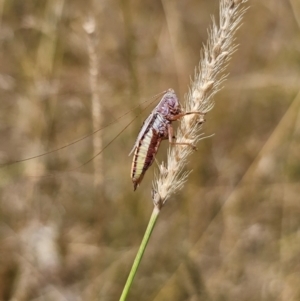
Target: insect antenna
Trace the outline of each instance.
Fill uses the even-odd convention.
[[[157,97],[165,93],[167,91],[163,91],[150,98],[138,105],[134,107],[122,115],[118,117],[113,121],[98,129],[82,137],[77,139],[72,142],[54,149],[37,155],[17,160],[10,161],[3,164],[0,164],[0,168],[2,168],[10,166],[19,163],[42,157],[69,147],[79,142],[84,140],[102,130],[108,127],[127,115],[137,108],[153,99],[153,101],[140,112],[142,112],[148,108],[155,100]],[[123,131],[121,131],[112,141],[108,143],[101,152],[97,154],[88,162],[84,164],[84,165],[88,163],[97,156],[116,139]],[[138,115],[122,130],[124,130],[140,115]]]
[[[138,118],[140,114],[137,114],[118,134],[107,144],[95,155],[87,161],[80,165],[74,168],[62,171],[55,171],[44,175],[28,176],[28,177],[32,178],[41,177],[39,178],[49,177],[53,177],[60,174],[64,174],[70,172],[75,171],[86,165],[96,158],[99,155],[119,137],[134,121]],[[166,93],[166,91],[164,91],[152,97],[151,100],[152,98],[156,98],[159,96],[164,93]],[[152,102],[146,106],[142,111],[146,110],[154,101],[155,99]],[[123,116],[126,114],[127,114],[130,112],[126,112]],[[135,107],[138,108],[139,106]]]
[[[86,165],[96,158],[99,155],[109,146],[127,129],[139,116],[139,114],[135,116],[134,119],[131,120],[118,134],[107,144],[95,155],[87,161],[81,165],[73,169],[67,171],[73,171],[78,169]],[[152,104],[149,104],[144,110],[150,106]]]

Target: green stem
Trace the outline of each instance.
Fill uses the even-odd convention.
[[[121,296],[119,300],[120,301],[125,301],[134,278],[143,255],[148,242],[160,212],[160,209],[155,206],[154,208],[150,219],[145,233],[142,241],[136,256],[129,275],[128,277]]]

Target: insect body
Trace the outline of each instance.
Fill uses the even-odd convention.
[[[181,106],[177,97],[173,89],[169,89],[163,96],[159,103],[144,122],[134,145],[134,146],[129,155],[134,153],[133,158],[131,172],[131,176],[135,191],[141,182],[147,170],[152,164],[159,147],[162,140],[168,139],[171,144],[189,145],[195,148],[194,146],[188,143],[179,143],[173,142],[173,131],[172,122],[188,114],[202,114],[198,112],[182,112]]]

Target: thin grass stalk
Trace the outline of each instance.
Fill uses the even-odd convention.
[[[6,0],[0,0],[0,29],[2,24],[3,9],[5,1]]]
[[[136,62],[136,52],[135,33],[133,29],[133,7],[128,0],[121,0],[120,3],[121,12],[123,17],[125,36],[126,34],[126,45],[125,43],[126,51],[126,56],[130,77],[130,92],[133,103],[137,105],[138,99],[139,88],[138,73]]]
[[[160,209],[156,206],[155,205],[151,216],[146,230],[142,241],[136,256],[130,272],[125,285],[123,291],[119,300],[121,301],[125,301],[130,289],[137,271],[149,240],[155,225],[160,212]]]
[[[34,288],[41,293],[46,286],[42,285],[38,287],[37,283],[47,283],[49,280],[48,275],[56,272],[59,256],[56,248],[55,229],[55,225],[45,221],[43,226],[39,223],[40,217],[40,199],[36,202],[34,196],[36,192],[35,186],[36,182],[32,181],[26,189],[26,193],[23,197],[24,206],[22,210],[24,218],[21,219],[22,225],[17,233],[13,233],[17,241],[20,241],[20,249],[18,267],[18,275],[17,280],[11,292],[11,300],[25,300],[32,292]],[[41,122],[41,108],[44,113],[44,118],[48,121],[52,121],[56,103],[56,99],[54,91],[52,78],[55,64],[58,60],[57,55],[57,28],[63,16],[64,0],[50,0],[46,2],[42,20],[42,26],[34,28],[41,31],[42,34],[37,49],[36,59],[34,64],[30,65],[27,55],[20,62],[29,68],[24,68],[25,76],[31,79],[26,95],[20,100],[22,117],[28,111],[30,120],[28,129],[23,128],[23,131],[33,137],[32,141],[29,145],[34,147],[36,144],[35,139],[39,136],[44,137],[45,131],[44,127],[45,123]],[[33,161],[30,165],[26,164],[26,171],[27,175],[31,175],[39,164]],[[44,252],[48,253],[47,263],[40,258],[45,254],[38,253],[42,242]],[[34,237],[39,233],[47,228],[47,234],[42,236],[44,240],[37,241]],[[2,20],[2,13],[4,1],[0,1],[1,16],[0,25]],[[51,99],[49,106],[45,106],[45,98]],[[63,294],[53,286],[52,288],[63,298]],[[44,264],[43,268],[39,265]],[[50,210],[54,209],[50,206]]]
[[[41,123],[41,111],[45,112],[44,116],[46,123],[52,122],[56,104],[56,96],[55,94],[56,88],[52,80],[55,62],[56,64],[58,60],[57,53],[57,42],[58,38],[57,34],[57,30],[59,23],[62,19],[65,1],[64,0],[46,1],[46,3],[40,27],[32,27],[37,30],[40,30],[41,36],[37,49],[36,60],[30,65],[26,59],[21,60],[21,64],[25,66],[28,64],[27,68],[24,68],[25,76],[31,79],[31,84],[28,86],[26,95],[21,102],[23,107],[22,112],[23,116],[27,111],[30,115],[31,123],[30,129],[32,127],[35,131],[30,133],[34,141],[41,140],[40,137],[45,138],[45,123]],[[25,168],[28,175],[35,173],[36,168],[40,168],[37,161],[31,161],[30,164],[26,164]],[[37,147],[37,143],[31,143],[28,147],[28,151],[30,152]],[[46,108],[44,99],[48,96],[51,100]],[[37,124],[41,125],[39,127],[35,126]],[[40,144],[38,148],[43,148]]]
[[[186,77],[188,67],[189,67],[186,63],[186,59],[189,55],[186,51],[187,48],[185,47],[186,43],[185,35],[181,33],[184,32],[182,19],[181,18],[181,14],[179,6],[180,2],[172,0],[163,0],[161,1],[165,17],[168,34],[168,38],[170,39],[170,53],[174,59],[175,70],[177,77],[177,85],[176,90],[181,91],[185,88],[188,81]]]
[[[89,78],[91,93],[91,102],[92,106],[91,110],[92,114],[93,132],[101,128],[103,123],[102,105],[100,99],[98,86],[99,68],[99,58],[97,53],[97,49],[98,41],[96,29],[96,23],[94,18],[90,17],[84,24],[83,27],[87,34],[87,44],[89,59]],[[103,144],[101,132],[93,136],[93,150],[95,159],[93,160],[94,168],[94,183],[95,187],[103,187],[103,158],[102,154],[97,155],[102,148]]]

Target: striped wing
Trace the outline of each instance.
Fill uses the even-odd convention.
[[[176,98],[176,96],[174,90],[170,89],[163,95],[163,96],[159,103],[158,104],[152,111],[146,120],[145,120],[141,129],[134,145],[129,155],[130,156],[134,151],[135,150],[148,127],[151,122],[155,116],[156,112],[157,114],[158,109],[165,100],[166,96],[172,94],[170,95],[175,95]]]
[[[145,133],[154,116],[155,112],[155,108],[150,114],[146,120],[144,122],[139,133],[134,145],[132,149],[129,154],[129,157],[134,152],[139,143],[141,139]]]

